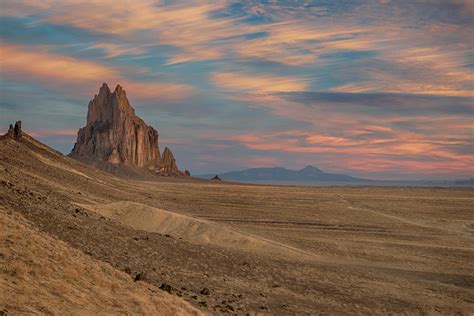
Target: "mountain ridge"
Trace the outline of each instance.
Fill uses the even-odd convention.
[[[318,168],[311,165],[310,165],[298,170],[294,170],[282,167],[271,167],[251,168],[238,171],[232,171],[217,174],[222,180],[249,182],[309,182],[358,182],[363,183],[372,182],[373,180],[358,178],[342,173],[327,173]],[[198,178],[212,178],[215,174],[205,174],[203,175],[197,175]]]

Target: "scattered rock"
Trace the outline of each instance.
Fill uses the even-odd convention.
[[[144,274],[143,272],[139,272],[141,273],[136,273],[134,277],[133,278],[134,281],[136,282],[142,279]]]
[[[210,290],[206,287],[204,288],[200,291],[200,294],[205,295],[210,295]]]
[[[166,283],[162,283],[160,287],[159,288],[164,291],[168,292],[169,294],[173,294],[177,292],[177,290],[173,287],[170,285]]]

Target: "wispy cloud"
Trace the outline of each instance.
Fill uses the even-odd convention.
[[[308,88],[308,80],[306,79],[272,75],[258,74],[248,74],[232,72],[226,72],[222,73],[215,73],[211,75],[212,82],[218,87],[231,92],[252,93],[282,92],[303,91]]]
[[[145,99],[155,98],[172,99],[181,99],[187,97],[196,90],[190,86],[183,84],[175,84],[167,82],[141,82],[128,79],[118,68],[111,67],[97,62],[85,60],[48,52],[45,48],[41,51],[31,51],[28,47],[4,43],[0,49],[2,58],[0,65],[2,72],[2,76],[11,80],[36,82],[41,85],[66,88],[71,92],[83,95],[90,95],[91,91],[95,91],[102,82],[109,82],[111,85],[120,83],[133,90],[134,97]]]
[[[0,55],[2,124],[21,114],[38,120],[33,128],[39,137],[63,143],[74,135],[62,135],[71,124],[80,126],[87,103],[103,81],[124,86],[131,101],[152,124],[163,127],[189,167],[209,171],[215,166],[224,169],[269,164],[316,164],[331,170],[394,174],[427,173],[465,175],[473,170],[473,66],[472,15],[474,6],[469,0],[419,1],[364,0],[360,1],[240,1],[191,1],[187,2],[106,0],[4,0],[0,11],[1,41]],[[38,129],[53,115],[67,119],[67,124],[51,123],[47,130]]]

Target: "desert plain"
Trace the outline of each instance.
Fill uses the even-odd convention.
[[[135,180],[116,177],[73,160],[26,135],[20,140],[0,139],[0,210],[2,218],[0,308],[6,314],[71,312],[149,314],[155,312],[150,306],[170,303],[160,311],[164,314],[212,313],[296,315],[311,314],[474,314],[474,192],[473,188],[349,187],[312,187],[255,185],[193,179],[167,178]]]

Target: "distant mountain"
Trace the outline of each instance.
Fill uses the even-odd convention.
[[[247,182],[287,183],[312,183],[325,182],[364,183],[373,182],[370,180],[356,178],[346,174],[327,173],[313,166],[308,166],[299,170],[286,169],[282,167],[262,168],[253,168],[240,171],[235,171],[218,174],[219,178],[223,180]],[[195,177],[209,179],[215,176],[215,174],[199,175]]]

